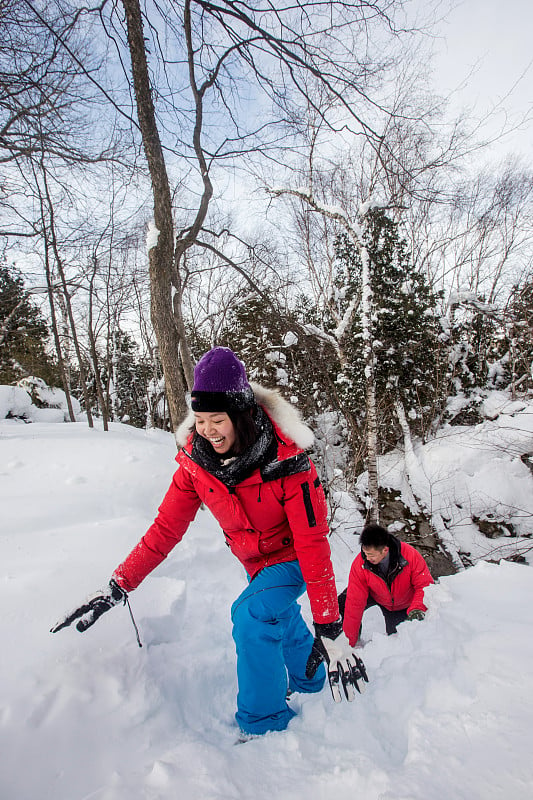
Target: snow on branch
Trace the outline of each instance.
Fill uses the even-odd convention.
[[[334,332],[336,340],[340,341],[343,337],[351,322],[359,303],[359,299],[355,294],[347,307],[342,319]]]
[[[290,195],[298,198],[306,202],[312,209],[321,214],[340,223],[348,232],[359,248],[362,236],[360,225],[351,221],[346,214],[343,209],[337,206],[330,206],[317,201],[311,193],[304,189],[294,189],[278,187],[276,188],[267,189],[268,193],[275,197],[279,197],[285,195]]]
[[[339,350],[339,344],[337,340],[332,336],[314,325],[309,323],[302,325],[302,330],[309,335],[315,336],[320,339],[326,342],[334,348],[337,353]]]
[[[452,292],[449,299],[449,308],[460,305],[472,307],[478,311],[488,316],[498,317],[500,312],[498,308],[493,304],[487,303],[482,301],[472,292],[466,290],[460,291]]]

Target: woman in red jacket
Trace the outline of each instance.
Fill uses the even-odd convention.
[[[228,547],[244,566],[250,583],[232,605],[233,634],[237,652],[238,693],[236,719],[243,733],[251,735],[284,729],[295,712],[287,705],[287,691],[320,692],[326,675],[320,656],[328,663],[332,681],[340,670],[347,698],[360,675],[342,628],[328,541],[327,506],[315,467],[305,452],[314,439],[294,408],[277,393],[249,383],[242,363],[229,348],[216,347],[204,355],[195,367],[190,413],[175,435],[182,448],[176,457],[178,468],[153,524],[113,575],[108,588],[98,593],[51,629],[55,632],[77,620],[77,630],[85,631],[110,607],[126,600],[128,595],[169,553],[184,535],[202,502],[207,506],[221,525]],[[304,622],[296,599],[307,589],[316,633],[315,639]]]
[[[355,559],[351,567],[347,589],[339,597],[339,605],[344,618],[344,631],[352,647],[356,645],[360,634],[362,618],[364,610],[374,605],[379,605],[385,619],[387,635],[396,633],[397,625],[408,619],[420,620],[424,618],[426,607],[424,603],[424,590],[433,580],[426,562],[419,552],[409,544],[402,542],[379,525],[367,525],[360,535],[361,552]]]

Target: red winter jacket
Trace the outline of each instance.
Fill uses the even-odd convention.
[[[373,569],[371,564],[360,554],[354,559],[350,571],[346,599],[343,628],[351,646],[355,646],[358,638],[363,614],[369,597],[388,610],[404,610],[410,611],[414,609],[427,610],[423,600],[425,587],[434,582],[424,558],[414,547],[391,536],[391,546],[389,551],[394,562],[389,573],[392,578],[390,584]]]
[[[302,449],[286,436],[271,417],[278,442],[278,459],[273,472],[281,476],[268,480],[258,469],[235,487],[228,487],[191,459],[192,435],[176,457],[178,468],[153,524],[127,558],[115,571],[113,577],[127,591],[134,589],[168,554],[182,538],[202,503],[208,507],[221,526],[228,545],[252,579],[264,567],[278,563],[298,560],[305,580],[314,620],[323,624],[339,618],[337,595],[328,539],[327,508],[324,493],[313,464]]]

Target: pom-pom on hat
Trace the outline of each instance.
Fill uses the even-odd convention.
[[[191,394],[191,409],[196,412],[235,411],[250,409],[255,403],[254,393],[248,381],[244,365],[230,348],[223,347],[215,347],[202,356],[194,368],[194,385]]]

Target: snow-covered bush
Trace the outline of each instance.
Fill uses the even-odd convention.
[[[29,417],[33,406],[31,398],[27,391],[17,386],[10,386],[0,385],[0,419],[11,418],[18,418],[30,421]]]
[[[60,389],[48,387],[42,379],[34,377],[23,378],[16,386],[0,385],[0,419],[10,418],[23,420],[27,422],[64,422],[69,420],[68,410],[65,393]],[[75,398],[71,398],[75,415],[81,413],[80,404]]]

